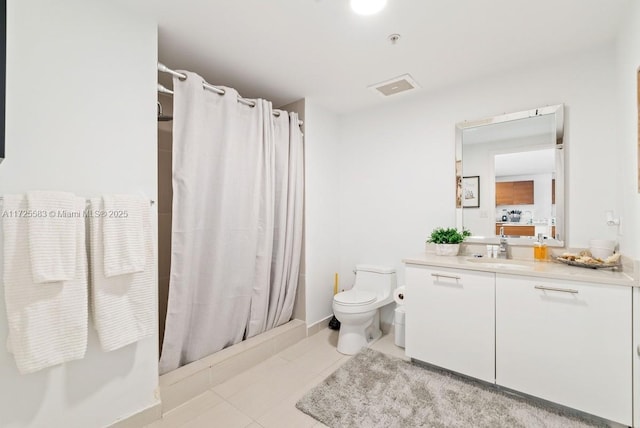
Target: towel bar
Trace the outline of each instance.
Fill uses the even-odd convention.
[[[155,204],[155,200],[150,200],[149,203],[150,201],[150,206],[153,206]],[[4,202],[3,201],[3,196],[0,196],[0,203]],[[87,200],[87,205],[89,202],[89,200]]]

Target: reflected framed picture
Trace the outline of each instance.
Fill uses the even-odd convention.
[[[480,176],[468,176],[462,178],[462,208],[480,208],[480,186],[479,184],[480,180]]]
[[[455,165],[456,173],[456,208],[462,208],[462,161],[458,160]]]

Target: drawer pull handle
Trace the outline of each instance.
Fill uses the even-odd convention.
[[[535,285],[534,288],[540,290],[553,291],[569,293],[574,294],[578,294],[579,292],[578,290],[572,289],[568,289],[552,287],[548,287],[539,285]]]
[[[432,273],[431,276],[438,278],[442,278],[455,279],[456,281],[461,279],[459,276],[449,275],[440,274],[436,273]]]

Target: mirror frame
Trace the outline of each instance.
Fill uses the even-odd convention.
[[[555,239],[547,239],[549,246],[563,246],[567,239],[566,233],[565,186],[564,125],[564,104],[547,106],[529,110],[506,114],[470,121],[464,121],[456,124],[455,159],[456,185],[456,227],[461,230],[464,226],[463,219],[463,208],[461,204],[462,178],[462,163],[463,159],[462,146],[463,131],[467,129],[546,115],[554,115],[555,123],[555,134],[556,142],[555,147],[557,151],[556,161],[556,193],[555,197],[556,207],[556,234]],[[487,237],[483,236],[469,236],[466,241],[472,243],[495,243],[498,237],[494,236]],[[516,245],[533,245],[535,239],[525,238],[508,238],[508,243]]]

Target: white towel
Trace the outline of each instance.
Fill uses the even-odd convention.
[[[38,283],[69,281],[75,278],[76,268],[76,216],[82,216],[83,206],[80,212],[76,211],[75,203],[76,199],[75,194],[64,192],[33,191],[27,193],[27,208],[24,219],[28,224],[28,238],[33,282]]]
[[[145,269],[146,260],[145,247],[145,240],[143,232],[143,213],[149,213],[149,201],[139,196],[131,195],[103,195],[104,204],[103,223],[104,255],[104,273],[107,278],[119,275],[141,272]]]
[[[90,255],[92,316],[103,350],[110,351],[120,348],[152,334],[156,324],[156,294],[155,253],[148,203],[142,214],[145,257],[146,263],[142,272],[134,273],[107,278],[104,273],[103,216],[90,216]],[[101,212],[104,208],[102,199],[96,198],[90,201],[90,213]]]
[[[3,239],[3,281],[8,321],[10,350],[14,355],[19,372],[23,374],[34,372],[52,366],[84,357],[87,345],[88,307],[87,267],[84,219],[80,217],[75,219],[74,237],[76,244],[76,273],[71,281],[34,284],[30,259],[27,218],[13,215],[27,209],[27,198],[22,195],[5,195],[4,200],[2,221]],[[85,199],[75,198],[74,210],[83,211],[85,204]]]

